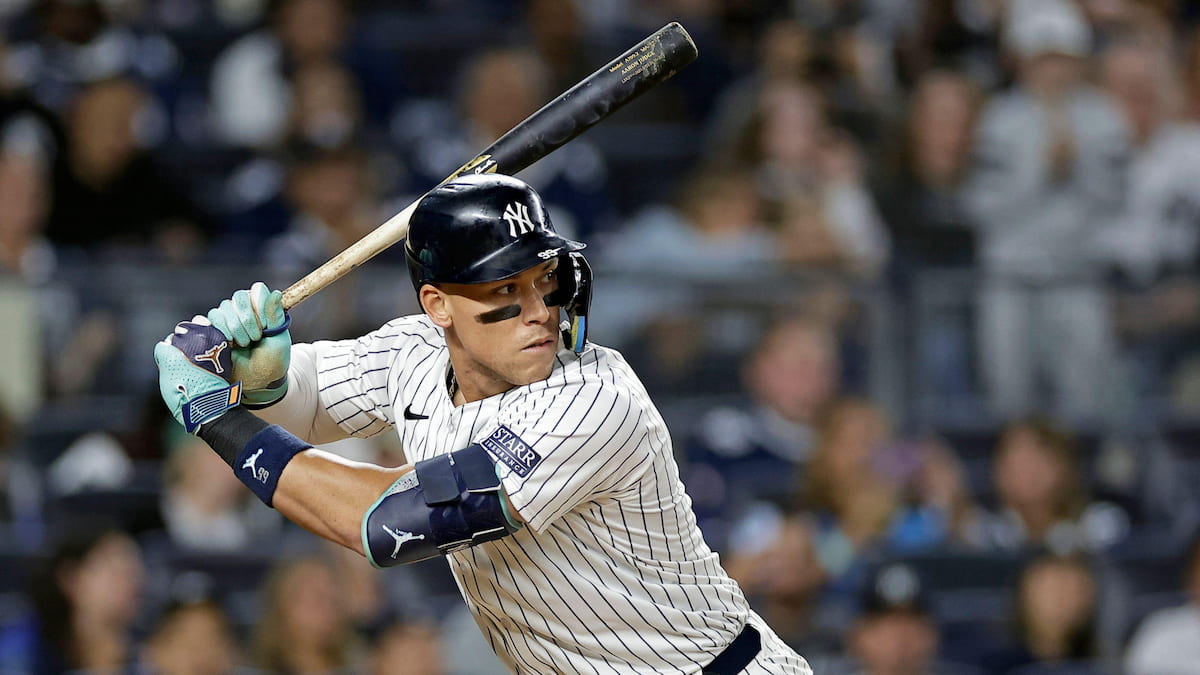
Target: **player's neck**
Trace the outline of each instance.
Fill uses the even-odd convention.
[[[502,383],[502,386],[482,388],[465,385],[460,384],[452,394],[451,398],[454,406],[459,406],[474,402],[498,395],[510,390],[516,386],[510,383]]]
[[[454,406],[460,406],[504,393],[517,386],[481,368],[470,359],[465,357],[456,357],[455,351],[451,351],[450,359],[451,365],[447,383],[449,395]]]

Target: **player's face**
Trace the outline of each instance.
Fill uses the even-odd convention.
[[[445,302],[450,321],[447,332],[459,385],[469,399],[497,394],[512,388],[545,379],[551,372],[559,345],[558,306],[547,306],[545,297],[558,289],[557,260],[551,260],[506,279],[490,283],[463,285],[447,284],[442,286],[447,295]]]

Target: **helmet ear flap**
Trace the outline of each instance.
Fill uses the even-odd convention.
[[[592,272],[590,266],[583,255],[577,252],[569,252],[559,257],[558,277],[559,288],[545,298],[547,304],[560,306],[566,311],[568,319],[560,325],[564,342],[577,354],[582,352],[586,343],[587,329],[587,317],[591,301],[592,287]]]

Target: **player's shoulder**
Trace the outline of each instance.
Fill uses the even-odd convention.
[[[430,349],[445,349],[445,341],[443,329],[437,326],[424,314],[401,316],[384,324],[379,328],[365,335],[360,339],[370,342],[389,342],[398,344],[411,342],[418,346],[424,346]]]
[[[584,350],[577,355],[567,348],[560,349],[551,377],[557,374],[571,381],[588,381],[602,379],[630,368],[623,356],[614,349],[588,342]]]

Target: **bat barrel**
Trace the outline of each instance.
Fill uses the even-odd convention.
[[[670,77],[697,57],[697,48],[682,25],[673,22],[665,26],[531,115],[446,179],[467,173],[497,172],[514,174],[532,164],[580,134],[644,92]],[[406,235],[409,218],[417,205],[416,201],[378,228],[285,290],[283,296],[283,307],[290,309],[388,247],[400,241]]]
[[[696,58],[698,51],[689,34],[679,23],[671,22],[648,37],[538,110],[456,173],[497,171],[510,174],[516,173],[579,135],[646,91],[669,78]]]

